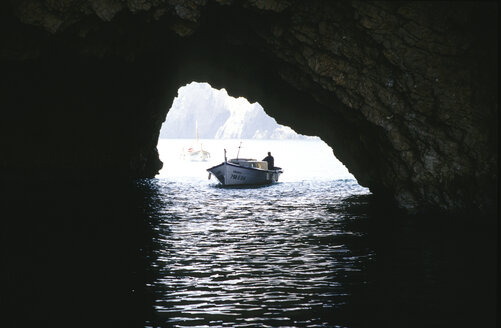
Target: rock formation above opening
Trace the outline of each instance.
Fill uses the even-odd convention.
[[[35,175],[110,175],[126,177],[153,177],[161,166],[155,147],[160,127],[179,87],[193,81],[208,82],[216,88],[225,88],[232,97],[244,96],[252,102],[258,101],[279,123],[290,126],[299,133],[319,136],[335,149],[335,154],[356,177],[361,185],[369,187],[376,196],[394,200],[400,207],[412,210],[436,209],[450,211],[469,209],[494,209],[497,203],[497,4],[493,2],[357,2],[274,0],[216,0],[87,0],[26,0],[0,4],[1,136],[1,175],[5,177]]]

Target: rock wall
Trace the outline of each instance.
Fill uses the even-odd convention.
[[[357,178],[359,182],[381,198],[394,200],[397,205],[410,211],[435,209],[450,211],[470,209],[486,211],[497,207],[497,110],[497,2],[358,2],[265,0],[108,0],[104,1],[44,0],[23,0],[0,5],[1,133],[0,173],[5,177],[48,174],[91,175],[116,175],[130,177],[152,177],[161,166],[155,147],[160,127],[179,87],[192,81],[208,82],[216,88],[226,88],[231,96],[244,96],[252,102],[257,101],[280,123],[291,126],[300,133],[319,136],[334,148],[335,154]]]

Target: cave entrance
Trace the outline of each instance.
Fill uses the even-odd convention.
[[[274,156],[276,165],[285,169],[279,180],[284,181],[354,179],[345,166],[334,156],[332,148],[318,137],[301,135],[289,127],[278,124],[274,118],[269,116],[258,103],[250,103],[243,97],[237,98],[231,97],[225,89],[218,90],[213,88],[207,83],[192,82],[180,88],[162,126],[157,147],[160,158],[165,165],[156,177],[179,180],[208,180],[206,169],[224,161],[224,149],[226,149],[228,159],[236,157],[262,159],[270,152]],[[203,156],[189,156],[196,150]]]

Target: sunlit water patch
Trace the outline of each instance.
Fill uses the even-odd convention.
[[[364,269],[374,254],[369,248],[355,246],[366,234],[347,228],[351,218],[332,210],[348,197],[368,194],[368,190],[358,185],[355,180],[285,182],[260,188],[240,189],[227,189],[205,182],[193,183],[160,180],[162,194],[169,195],[161,212],[158,241],[161,245],[156,265],[160,268],[160,277],[153,287],[160,293],[154,308],[172,325],[184,326],[188,325],[261,326],[327,325],[334,310],[349,302],[350,290],[342,283],[347,280],[360,285],[364,284]],[[362,215],[355,220],[365,220]]]
[[[199,140],[198,147],[196,140],[184,139],[159,139],[158,147],[160,158],[165,164],[157,177],[165,178],[171,181],[201,180],[207,180],[207,168],[221,163],[224,159],[224,149],[226,149],[228,159],[237,157],[244,158],[252,158],[260,160],[266,156],[267,152],[271,152],[275,159],[275,165],[283,168],[284,172],[280,177],[280,181],[286,182],[309,181],[329,181],[339,179],[356,179],[334,155],[333,150],[326,143],[319,139],[303,140],[231,140],[207,139]],[[193,162],[182,159],[182,155],[190,147],[198,149],[199,145],[211,154],[207,162]]]

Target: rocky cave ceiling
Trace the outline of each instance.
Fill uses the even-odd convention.
[[[304,134],[317,135],[334,148],[335,154],[356,177],[360,184],[369,187],[376,196],[393,201],[400,207],[413,211],[435,209],[449,211],[469,209],[489,210],[497,207],[497,2],[385,2],[270,0],[87,0],[8,1],[0,5],[1,139],[0,175],[4,178],[47,175],[68,176],[88,176],[153,177],[161,166],[156,149],[159,130],[178,88],[191,81],[205,81],[217,88],[226,88],[230,95],[257,101],[278,121]]]

